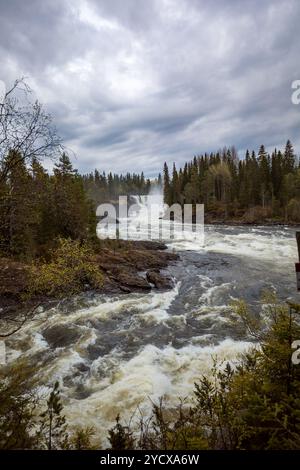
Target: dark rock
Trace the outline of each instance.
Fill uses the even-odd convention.
[[[132,246],[136,249],[141,250],[165,250],[167,249],[167,245],[165,243],[161,242],[154,241],[148,240],[142,241],[144,240],[140,240],[135,241],[131,241]]]
[[[145,278],[142,277],[137,274],[130,271],[125,271],[125,270],[115,274],[113,278],[115,280],[124,288],[124,287],[128,289],[132,288],[136,291],[141,290],[145,290],[147,291],[151,289],[151,287]]]
[[[79,339],[81,335],[79,331],[74,327],[63,324],[61,325],[57,325],[50,327],[46,329],[42,332],[43,336],[48,343],[52,348],[63,347],[73,344]]]
[[[120,289],[121,291],[126,293],[130,293],[132,292],[131,289],[128,288],[128,287],[121,285],[120,284]]]
[[[96,290],[107,295],[143,291],[149,291],[151,287],[147,279],[143,278],[139,273],[163,269],[179,258],[177,254],[167,251],[167,247],[164,243],[155,241],[127,241],[119,240],[118,242],[102,241],[100,250],[95,252],[91,260],[103,275],[103,284]],[[29,300],[23,300],[29,284],[29,278],[28,273],[31,266],[6,258],[0,258],[0,310],[0,316],[9,315],[19,315],[22,311],[26,312],[40,305],[46,307],[56,300],[55,292],[52,297],[43,294],[33,295]],[[167,288],[172,287],[172,283],[164,277],[159,278],[159,271],[156,278],[150,275],[152,279],[151,283],[160,288]],[[89,285],[83,286],[82,291],[90,289]]]
[[[169,289],[173,287],[173,282],[171,278],[160,273],[159,270],[151,270],[146,273],[146,277],[149,283],[153,284],[157,289]]]
[[[88,367],[85,363],[81,362],[83,363],[79,363],[75,365],[76,369],[80,372],[85,373],[83,372],[88,372],[90,370],[89,365]]]

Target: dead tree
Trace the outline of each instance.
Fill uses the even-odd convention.
[[[13,85],[4,95],[2,102],[0,102],[0,182],[5,180],[11,169],[11,165],[17,165],[21,161],[30,162],[33,157],[38,160],[42,158],[53,157],[62,151],[62,142],[53,125],[51,115],[45,112],[41,104],[37,101],[31,102],[32,91],[23,78],[15,81]],[[11,162],[6,158],[10,151],[12,151],[19,155],[20,161]]]

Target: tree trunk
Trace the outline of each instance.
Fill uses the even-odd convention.
[[[300,232],[298,232],[300,231],[296,232],[296,237],[297,243],[298,253],[299,263],[300,261]]]

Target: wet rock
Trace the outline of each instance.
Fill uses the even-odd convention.
[[[80,338],[81,334],[75,327],[63,324],[61,325],[57,325],[48,328],[43,331],[43,336],[48,343],[51,348],[55,348],[68,346],[75,343]]]
[[[120,290],[123,292],[127,293],[131,293],[132,291],[131,289],[125,286],[120,285]]]
[[[159,270],[151,270],[146,273],[146,277],[149,283],[153,284],[157,289],[169,289],[173,287],[173,282],[171,278],[160,273]]]
[[[153,241],[149,240],[142,241],[144,240],[138,240],[136,241],[131,241],[132,247],[139,250],[165,250],[167,249],[167,245],[165,243],[161,242]]]
[[[116,273],[114,276],[114,280],[116,280],[122,287],[123,288],[129,289],[131,288],[135,290],[133,291],[137,291],[141,290],[144,291],[148,291],[152,288],[151,287],[145,278],[142,277],[137,274],[133,273],[129,271],[123,271]]]
[[[85,372],[89,372],[90,369],[91,368],[84,363],[82,362],[75,365],[75,366],[78,371],[83,373]]]

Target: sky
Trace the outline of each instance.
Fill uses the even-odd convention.
[[[126,172],[144,172],[149,178],[161,171],[164,162],[181,164],[197,155],[235,144],[241,158],[247,148],[257,150],[262,143],[269,149],[283,147],[287,139],[291,139],[297,153],[300,153],[300,105],[291,104],[292,82],[300,78],[300,0],[38,0],[0,0],[0,78],[8,86],[17,78],[24,76],[39,100],[53,116],[58,132],[72,153],[75,167],[84,173],[97,168],[101,171]]]

